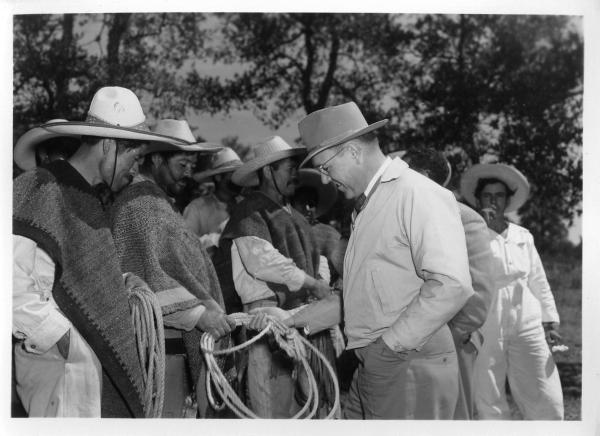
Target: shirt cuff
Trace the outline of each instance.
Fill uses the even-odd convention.
[[[166,326],[186,331],[190,331],[195,328],[200,318],[206,310],[205,305],[199,305],[192,308],[172,313],[163,317],[163,324]]]
[[[27,335],[27,337],[24,341],[25,350],[31,353],[38,354],[42,354],[48,351],[51,347],[55,345],[58,341],[72,326],[69,320],[61,313],[57,310],[50,312],[34,331]]]

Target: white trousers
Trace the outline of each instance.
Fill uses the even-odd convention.
[[[484,332],[484,342],[475,363],[474,374],[474,395],[475,405],[480,419],[510,419],[510,412],[506,397],[505,384],[507,378],[514,400],[526,420],[562,420],[564,411],[562,390],[558,372],[544,335],[543,327],[539,325],[526,331],[518,332],[500,339],[497,334]]]
[[[92,350],[84,339],[75,329],[71,328],[68,358],[64,359],[55,345],[43,354],[36,354],[25,351],[18,343],[15,347],[15,373],[17,385],[17,392],[29,417],[101,417],[101,394],[102,372],[100,363]]]

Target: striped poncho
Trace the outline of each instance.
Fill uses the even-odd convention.
[[[31,239],[51,257],[56,267],[52,292],[57,305],[91,347],[101,363],[103,371],[102,402],[102,416],[144,417],[142,397],[142,375],[137,352],[128,298],[128,292],[125,288],[107,218],[100,202],[93,189],[81,175],[66,161],[56,161],[45,167],[26,172],[15,179],[13,187],[13,234]]]

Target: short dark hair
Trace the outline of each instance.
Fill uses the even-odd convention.
[[[478,180],[474,193],[475,198],[479,198],[483,189],[488,185],[498,183],[502,184],[505,188],[507,194],[507,198],[508,198],[515,194],[516,191],[510,189],[507,184],[503,181],[499,179],[495,178],[482,178]]]
[[[407,151],[403,157],[404,160],[408,161],[410,167],[416,171],[426,171],[431,179],[442,186],[450,174],[450,168],[449,163],[443,154],[443,153],[431,147],[415,147],[407,150]]]

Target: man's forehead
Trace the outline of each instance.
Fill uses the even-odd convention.
[[[487,184],[483,187],[482,192],[487,192],[492,193],[501,192],[506,193],[506,186],[501,182],[493,182]]]
[[[189,162],[195,162],[196,160],[196,153],[188,152],[181,152],[183,153],[178,153],[172,156],[173,160]]]
[[[332,147],[324,150],[315,155],[312,159],[312,164],[316,167],[325,162],[333,155],[335,154],[336,147]]]

